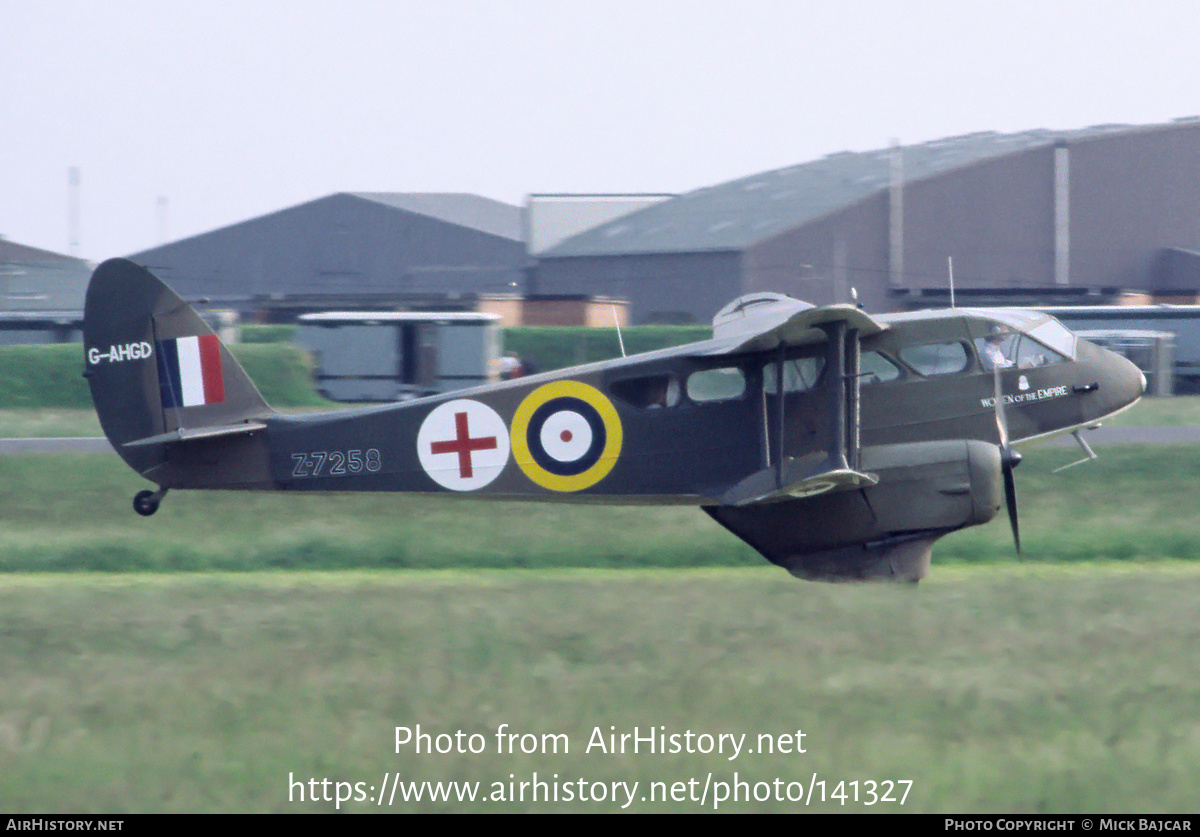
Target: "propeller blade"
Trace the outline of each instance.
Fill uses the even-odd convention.
[[[1006,502],[1017,554],[1021,553],[1019,532],[1018,509],[1014,474],[1013,470],[1016,463],[1006,457],[1002,460],[1002,467],[1004,478]]]
[[[1002,449],[1008,448],[1008,430],[1005,412],[1002,399],[1000,366],[993,366],[994,378],[994,406],[1000,443]]]
[[[1014,473],[1014,469],[1021,461],[1021,455],[1009,445],[1008,427],[1002,397],[1000,366],[993,366],[995,399],[994,403],[1004,481],[1006,503],[1017,554],[1020,555],[1020,545],[1018,511]]]

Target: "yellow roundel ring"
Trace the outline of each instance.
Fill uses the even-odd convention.
[[[511,448],[514,459],[522,471],[537,485],[553,491],[576,492],[593,486],[612,470],[620,454],[623,439],[620,419],[611,402],[596,388],[578,381],[562,380],[542,385],[528,394],[514,413],[511,424]]]

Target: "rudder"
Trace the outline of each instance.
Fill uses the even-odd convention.
[[[154,474],[168,458],[171,443],[218,434],[268,416],[272,412],[253,383],[197,312],[149,270],[126,259],[111,259],[101,264],[94,272],[86,294],[84,320],[85,372],[101,426],[112,445],[131,467],[151,479],[164,485]]]

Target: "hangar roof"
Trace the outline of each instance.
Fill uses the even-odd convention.
[[[397,193],[358,192],[349,194],[355,197],[426,216],[461,226],[519,241],[523,239],[522,211],[519,207],[469,193]]]
[[[709,251],[736,251],[859,201],[890,186],[893,148],[862,152],[838,152],[815,161],[755,175],[694,191],[584,231],[542,254],[542,258]],[[900,147],[904,182],[910,182],[983,160],[1050,144],[1133,130],[1128,125],[1104,125],[1070,131],[1036,130],[1010,134],[982,132]]]
[[[331,202],[349,199],[370,202],[519,242],[523,240],[522,208],[469,193],[338,192],[330,195],[216,229],[140,251],[130,256],[136,260],[143,260],[165,248],[171,248],[185,241],[201,240],[252,224],[257,224],[268,218],[277,218]]]
[[[78,258],[17,243],[0,236],[0,263],[7,262],[30,264],[56,264],[63,263],[77,265],[84,269],[88,268],[86,261]]]
[[[0,237],[0,307],[9,323],[5,328],[39,329],[41,320],[50,316],[51,325],[67,316],[62,313],[82,310],[86,287],[91,273],[91,266],[85,260],[13,242]]]

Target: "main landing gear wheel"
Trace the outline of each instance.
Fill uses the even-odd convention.
[[[144,490],[137,493],[133,499],[133,508],[140,516],[152,516],[158,509],[161,501],[167,491],[166,487],[156,491]]]

